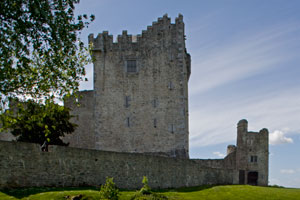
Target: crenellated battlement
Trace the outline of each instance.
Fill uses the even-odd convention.
[[[155,46],[158,41],[164,40],[164,43],[168,45],[165,46],[171,45],[175,40],[181,46],[184,41],[184,29],[183,16],[180,14],[175,20],[174,24],[171,23],[171,20],[166,13],[163,17],[158,18],[158,20],[153,22],[151,26],[147,26],[147,30],[143,30],[141,34],[135,35],[128,34],[127,30],[123,30],[121,35],[117,35],[117,42],[113,42],[113,35],[109,35],[108,31],[104,31],[98,34],[95,39],[94,34],[90,34],[88,38],[89,40],[89,44],[92,44],[93,51],[104,51],[102,52],[110,51],[126,49],[130,49],[137,50],[142,47],[146,46],[148,47]]]
[[[166,155],[172,157],[188,158],[188,81],[190,73],[190,57],[185,48],[183,15],[179,15],[172,23],[167,14],[152,23],[137,35],[131,35],[125,30],[115,38],[106,31],[99,34],[96,38],[91,34],[88,41],[93,44],[94,70],[94,99],[93,116],[95,120],[91,121],[95,135],[95,149],[125,152],[136,152]],[[81,128],[85,132],[86,122]]]

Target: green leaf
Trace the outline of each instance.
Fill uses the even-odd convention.
[[[80,2],[76,0],[61,1],[53,0],[42,1],[38,0],[23,1],[9,0],[4,0],[0,2],[0,50],[1,54],[0,61],[0,93],[8,97],[17,97],[21,99],[31,98],[37,101],[42,98],[54,100],[51,96],[54,92],[60,98],[67,94],[72,94],[78,91],[78,83],[85,74],[84,66],[91,61],[88,49],[79,40],[78,35],[90,22],[94,20],[94,15],[87,19],[87,14],[79,15],[78,18],[74,15],[75,5]],[[3,112],[6,107],[8,100],[0,95],[0,112]]]

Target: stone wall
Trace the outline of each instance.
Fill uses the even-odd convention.
[[[232,158],[225,158],[225,160],[194,160],[154,156],[139,154],[110,152],[75,148],[58,146],[50,146],[49,152],[41,152],[39,145],[28,143],[0,141],[0,188],[9,187],[57,186],[76,186],[91,185],[96,186],[104,183],[106,177],[113,177],[118,187],[123,188],[140,188],[143,176],[147,176],[149,180],[149,185],[154,188],[174,188],[195,186],[205,184],[236,184],[238,181],[238,175],[237,170],[231,169],[226,169],[226,165]]]
[[[268,146],[269,140],[269,134],[267,129],[262,129],[258,132],[248,131],[248,124],[247,120],[240,120],[237,127],[237,144],[236,153],[237,169],[243,172],[243,179],[241,179],[240,184],[249,184],[248,174],[252,172],[258,172],[257,183],[259,185],[268,185],[269,157],[269,144]],[[255,159],[252,157],[256,157]]]
[[[4,131],[6,132],[0,132],[0,140],[5,141],[10,141],[15,140],[15,136],[13,136],[10,132]]]
[[[172,25],[171,19],[166,15],[160,18],[140,34],[136,36],[136,40],[132,40],[133,36],[124,31],[117,37],[117,42],[113,42],[113,37],[106,30],[95,37],[92,33],[89,37],[89,43],[93,43],[94,83],[93,98],[86,92],[80,92],[85,102],[89,99],[91,107],[77,108],[67,101],[66,106],[73,108],[72,113],[80,118],[75,122],[80,125],[76,132],[67,138],[72,147],[91,148],[108,151],[156,154],[174,157],[189,158],[188,107],[188,80],[191,72],[190,65],[190,55],[186,52],[184,26],[182,14],[177,17]],[[135,61],[137,70],[129,73],[126,67],[128,61]]]
[[[93,111],[94,99],[94,91],[80,91],[77,100],[74,98],[69,98],[64,100],[64,105],[71,109],[71,113],[73,116],[70,121],[78,125],[75,130],[72,134],[67,134],[63,137],[63,141],[70,144],[68,145],[71,147],[91,149],[95,149],[95,136],[93,127],[94,123]]]

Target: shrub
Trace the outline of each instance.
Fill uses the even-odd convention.
[[[152,192],[151,189],[148,184],[148,180],[146,176],[144,176],[142,181],[143,185],[143,187],[137,192],[136,193],[131,199],[132,200],[166,200],[169,199],[165,196],[161,194],[157,194]]]
[[[118,200],[119,198],[119,191],[116,186],[114,182],[113,183],[113,178],[108,178],[107,176],[106,181],[106,183],[105,184],[101,186],[100,193],[100,199],[101,199]]]
[[[139,193],[140,191],[140,194],[144,195],[147,194],[145,195],[150,194],[152,193],[151,190],[151,189],[148,184],[148,180],[146,176],[144,176],[142,181],[143,185],[144,186],[140,189]]]

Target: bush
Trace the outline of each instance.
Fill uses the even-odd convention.
[[[140,194],[144,195],[147,194],[145,195],[150,194],[152,193],[151,190],[151,189],[148,184],[148,180],[146,176],[144,176],[142,181],[143,185],[144,186],[140,189],[139,193],[140,191]]]
[[[106,182],[105,184],[101,186],[100,193],[100,199],[101,199],[118,200],[119,198],[119,191],[116,186],[114,182],[113,183],[113,178],[106,178]]]
[[[148,180],[146,176],[144,176],[143,179],[142,184],[143,182],[143,187],[137,192],[136,193],[131,199],[132,200],[166,200],[169,199],[165,196],[161,194],[157,194],[152,192],[151,189],[148,184]]]

